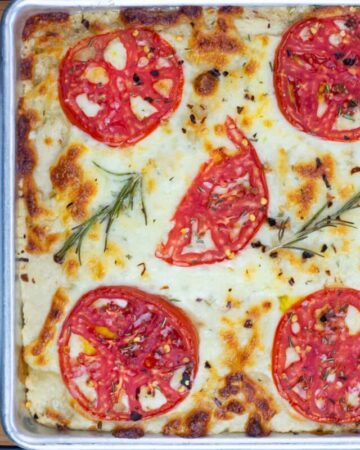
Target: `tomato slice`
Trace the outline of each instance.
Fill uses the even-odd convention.
[[[348,288],[330,288],[313,293],[292,307],[282,318],[277,328],[273,344],[272,367],[274,381],[281,395],[302,415],[316,422],[343,423],[360,421],[360,331],[359,327],[360,301],[360,291]]]
[[[345,14],[328,17],[313,17],[297,22],[286,32],[277,48],[274,67],[274,84],[279,107],[283,114],[291,124],[303,131],[328,140],[337,141],[352,141],[360,139],[360,14]]]
[[[228,138],[233,142],[237,149],[236,153],[230,154],[225,149],[219,149],[211,160],[203,165],[178,207],[172,219],[175,223],[168,235],[167,242],[159,245],[155,255],[171,264],[182,266],[190,266],[200,264],[208,264],[232,258],[251,240],[267,216],[268,200],[268,191],[263,169],[253,146],[236,126],[234,120],[228,117],[225,124]]]
[[[150,294],[133,287],[121,286],[108,286],[90,291],[81,297],[63,324],[58,344],[59,360],[63,379],[70,393],[87,415],[100,420],[139,420],[165,413],[183,400],[189,393],[198,368],[198,336],[196,330],[185,313],[161,296]]]
[[[100,35],[82,40],[67,52],[60,65],[59,86],[59,98],[65,114],[72,123],[98,140],[112,146],[125,146],[134,144],[145,137],[151,132],[177,108],[181,99],[184,81],[182,66],[172,46],[152,30],[141,28],[137,29],[127,29]]]

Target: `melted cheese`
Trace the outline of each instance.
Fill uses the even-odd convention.
[[[92,118],[96,116],[101,108],[97,103],[93,102],[88,98],[87,94],[81,94],[76,97],[76,102],[77,104],[80,108],[88,117]]]
[[[359,333],[360,331],[360,311],[356,308],[350,305],[347,310],[346,316],[345,319],[345,323],[349,331],[350,336],[351,335],[355,335]]]
[[[125,48],[119,38],[116,38],[109,43],[104,52],[104,60],[110,64],[118,70],[122,70],[125,68],[127,60],[127,53]]]
[[[279,249],[277,259],[249,245],[240,253],[218,264],[184,268],[169,265],[154,256],[156,246],[166,238],[175,209],[202,165],[218,147],[235,150],[223,131],[226,115],[231,115],[255,147],[265,170],[270,193],[269,216],[281,220],[290,216],[286,237],[291,236],[332,194],[335,206],[360,189],[360,175],[349,175],[352,167],[360,166],[358,143],[328,142],[300,132],[287,122],[278,109],[274,91],[271,66],[276,48],[286,27],[303,13],[301,8],[246,9],[227,31],[241,43],[241,51],[227,53],[216,48],[196,55],[192,48],[192,26],[185,21],[161,28],[160,35],[173,45],[184,64],[185,86],[180,106],[172,116],[146,138],[129,148],[113,149],[99,142],[69,123],[62,111],[56,95],[59,58],[81,37],[78,33],[83,16],[105,33],[119,29],[118,12],[73,14],[69,23],[60,27],[57,38],[45,37],[40,32],[23,46],[22,53],[34,55],[34,80],[23,82],[21,87],[25,108],[35,110],[40,120],[32,128],[30,141],[36,151],[38,162],[33,174],[41,202],[51,213],[38,219],[48,232],[59,234],[49,252],[38,255],[26,252],[26,214],[23,201],[19,199],[19,255],[30,259],[18,269],[27,274],[28,282],[21,280],[24,317],[23,342],[28,346],[38,337],[50,307],[52,297],[57,288],[64,287],[69,297],[69,303],[46,350],[46,361],[40,366],[34,359],[26,358],[30,369],[26,384],[31,411],[44,424],[54,426],[57,422],[47,408],[58,410],[70,428],[83,429],[96,426],[96,422],[79,413],[61,379],[57,351],[57,341],[63,319],[83,294],[100,285],[130,285],[177,300],[177,305],[187,313],[198,329],[200,340],[200,357],[198,373],[188,397],[172,411],[140,423],[146,432],[159,433],[172,420],[183,421],[194,411],[208,411],[211,416],[208,433],[244,432],[248,418],[256,413],[255,401],[246,400],[244,390],[232,398],[244,405],[244,414],[227,413],[221,417],[215,398],[224,406],[228,400],[219,394],[229,373],[243,372],[254,384],[256,393],[265,392],[276,414],[266,420],[269,430],[282,432],[325,431],[340,431],[351,427],[315,423],[300,416],[278,393],[272,380],[271,361],[273,336],[282,314],[299,299],[325,286],[342,285],[360,289],[360,237],[356,229],[325,230],[309,237],[305,245],[318,251],[324,243],[328,248],[323,258],[302,259],[301,253]],[[53,257],[76,222],[71,219],[65,202],[54,192],[48,170],[69,148],[80,143],[87,149],[76,162],[97,188],[88,207],[88,216],[113,200],[120,187],[119,178],[96,168],[94,161],[115,172],[138,171],[144,176],[144,197],[149,220],[146,227],[137,198],[133,210],[119,216],[110,231],[108,251],[104,252],[104,224],[94,227],[83,242],[81,266],[74,251],[70,251],[63,265],[55,264]],[[329,158],[336,163],[329,191],[320,176],[307,175],[296,169],[300,165],[315,165],[315,159]],[[212,95],[201,97],[194,90],[192,79],[216,66],[220,73],[217,89]],[[127,56],[122,43],[116,38],[107,47],[105,57],[108,63],[120,70],[125,66]],[[139,120],[144,120],[155,112],[154,107],[140,97],[132,97],[132,107]],[[277,244],[277,230],[264,223],[254,239],[269,247]],[[211,41],[216,25],[216,8],[205,12],[203,45]],[[89,119],[95,117],[101,107],[82,94],[76,100]],[[351,333],[359,332],[359,312],[349,308],[346,323]],[[71,352],[92,353],[92,348],[85,341],[71,342]],[[161,403],[161,392],[147,398],[149,408]],[[345,219],[360,223],[360,212],[354,209]],[[290,349],[287,353],[287,364],[295,363],[298,356]],[[102,430],[111,430],[118,424],[103,421]],[[180,385],[182,373],[178,372],[172,381],[175,387]],[[211,239],[207,235],[205,241],[194,245],[211,247]],[[128,408],[128,401],[124,396],[119,403],[119,408]],[[221,31],[220,44],[232,44]],[[158,68],[168,66],[167,59],[158,60]],[[349,405],[357,402],[355,393],[347,398]],[[301,397],[305,394],[300,384],[294,388]],[[138,64],[144,68],[150,61],[144,57]],[[107,338],[112,331],[100,329],[99,333]],[[106,75],[90,74],[94,82]],[[49,42],[59,49],[56,57]],[[196,124],[189,118],[194,113]]]
[[[150,116],[156,112],[157,111],[155,107],[150,104],[150,103],[139,96],[135,96],[137,97],[131,97],[130,101],[131,105],[131,108],[133,112],[139,120],[142,120]]]

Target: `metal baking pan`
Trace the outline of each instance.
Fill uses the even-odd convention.
[[[138,440],[118,439],[107,433],[84,431],[58,431],[38,424],[28,413],[25,407],[25,389],[19,378],[18,369],[18,358],[21,347],[21,303],[16,279],[15,252],[15,156],[16,152],[15,121],[17,98],[16,88],[17,64],[21,31],[27,18],[34,14],[52,11],[71,11],[119,8],[129,6],[168,6],[187,5],[222,5],[226,4],[256,6],[305,5],[313,2],[297,0],[278,1],[266,0],[260,1],[242,0],[241,2],[232,0],[182,0],[178,3],[174,0],[76,0],[15,0],[10,4],[2,19],[1,78],[1,135],[2,148],[0,154],[1,180],[0,186],[1,204],[0,293],[2,301],[1,308],[0,362],[1,366],[1,411],[3,427],[9,438],[23,448],[34,449],[50,448],[56,450],[67,449],[71,446],[83,449],[115,449],[149,450],[164,449],[181,450],[185,448],[192,449],[220,449],[224,450],[257,449],[360,449],[360,436],[353,435],[329,435],[317,436],[309,434],[273,434],[264,438],[251,438],[241,434],[229,434],[193,439],[188,439],[158,435],[148,435]],[[317,0],[316,5],[335,5],[339,2],[332,0]],[[359,4],[359,1],[342,0],[342,4]]]

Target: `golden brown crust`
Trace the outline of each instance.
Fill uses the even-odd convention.
[[[31,218],[27,218],[26,222],[27,226],[27,237],[26,252],[33,254],[40,254],[47,253],[51,249],[53,244],[59,239],[60,235],[57,233],[48,233],[48,229],[47,225],[43,225],[34,223]]]
[[[56,164],[51,168],[50,173],[51,180],[54,188],[58,193],[64,193],[68,201],[67,208],[74,220],[85,220],[87,213],[87,209],[90,201],[96,193],[96,183],[91,180],[85,180],[85,176],[80,164],[79,159],[85,150],[84,146],[78,145],[72,145],[67,150],[65,154],[61,155]]]
[[[304,18],[317,17],[322,18],[326,17],[330,17],[338,15],[350,14],[359,13],[359,9],[358,7],[350,6],[321,6],[316,8],[315,8],[310,11],[306,13]]]
[[[295,165],[293,170],[299,175],[306,179],[317,179],[322,180],[327,188],[330,188],[332,183],[334,179],[335,167],[335,162],[330,154],[327,154],[317,158],[313,161],[300,163]]]
[[[144,431],[141,427],[137,426],[138,427],[118,427],[113,430],[112,435],[117,438],[136,439],[140,438],[144,436]]]
[[[31,144],[29,136],[31,131],[37,122],[38,118],[36,112],[32,110],[24,110],[22,107],[24,102],[20,100],[19,105],[19,113],[17,121],[17,153],[16,155],[17,171],[18,178],[23,180],[23,195],[29,215],[30,217],[35,218],[43,214],[47,214],[46,209],[41,206],[39,199],[35,181],[33,175],[37,162],[37,156],[35,151]]]
[[[266,436],[270,434],[270,430],[265,428],[259,415],[257,414],[253,414],[255,415],[250,416],[247,422],[245,430],[247,435],[251,437],[261,437]]]
[[[245,399],[245,408],[235,399],[230,400],[225,406],[226,411],[238,414],[249,412],[249,417],[254,420],[249,420],[247,429],[248,435],[256,435],[251,433],[255,433],[255,428],[260,427],[263,435],[271,431],[265,426],[275,414],[276,410],[273,400],[261,385],[253,380],[246,374],[238,371],[228,375],[225,379],[225,386],[220,389],[219,392],[220,397],[227,399],[238,395],[241,393]]]
[[[201,96],[208,96],[214,94],[217,88],[219,83],[218,76],[210,70],[202,73],[197,76],[194,81],[194,89],[197,94]]]
[[[187,416],[177,419],[171,420],[164,426],[163,430],[163,434],[168,435],[175,435],[183,437],[196,438],[206,436],[208,432],[210,421],[210,412],[204,409],[192,410]]]
[[[29,141],[29,134],[32,128],[37,120],[37,115],[35,111],[21,111],[22,103],[20,101],[19,106],[20,111],[17,122],[17,153],[16,157],[17,163],[17,171],[20,177],[22,176],[31,175],[35,167],[36,163],[36,154]]]
[[[52,420],[56,423],[56,425],[62,428],[67,428],[71,421],[66,418],[59,412],[52,408],[47,407],[45,411],[45,416]]]
[[[22,35],[22,39],[25,41],[32,37],[32,36],[37,30],[42,28],[48,24],[61,24],[66,23],[69,19],[69,14],[64,12],[54,12],[50,13],[44,13],[35,15],[28,18],[23,29]]]
[[[302,220],[306,218],[309,214],[311,208],[313,204],[316,200],[318,191],[317,184],[315,180],[312,179],[307,181],[300,185],[300,187],[288,193],[288,198],[291,204],[296,206],[296,213],[298,217]]]
[[[236,33],[233,33],[227,29],[224,32],[218,25],[216,31],[206,32],[203,31],[203,27],[199,26],[194,28],[193,34],[190,40],[190,48],[193,50],[190,56],[194,63],[202,63],[206,62],[219,69],[225,66],[228,62],[228,56],[234,54],[239,54],[243,53],[245,46]]]
[[[31,355],[36,358],[36,362],[41,365],[41,364],[45,363],[45,352],[47,347],[54,338],[57,324],[61,319],[64,313],[66,305],[68,304],[69,300],[65,290],[62,288],[58,288],[53,297],[51,306],[41,330],[35,341],[34,341],[25,348],[25,355]]]
[[[29,56],[25,58],[21,58],[19,66],[19,71],[20,79],[25,81],[26,80],[31,80],[33,75],[33,60],[32,56]]]
[[[182,20],[195,20],[201,17],[203,8],[195,6],[184,6],[184,7],[168,9],[156,8],[125,8],[120,13],[120,19],[124,25],[139,26],[154,26],[158,25],[165,26],[171,26],[176,24]]]

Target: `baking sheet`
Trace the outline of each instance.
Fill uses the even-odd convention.
[[[2,122],[1,126],[2,150],[0,154],[0,165],[2,172],[2,182],[0,186],[2,219],[1,234],[0,271],[2,278],[0,282],[0,291],[3,300],[1,308],[2,315],[0,348],[1,352],[1,408],[3,425],[10,438],[24,448],[39,449],[49,445],[53,449],[68,449],[70,444],[85,449],[103,449],[107,448],[128,449],[197,449],[289,449],[332,449],[360,449],[360,436],[352,435],[317,436],[311,435],[273,434],[265,438],[251,438],[244,435],[228,434],[196,439],[151,435],[138,440],[117,439],[106,433],[66,431],[61,432],[41,426],[30,417],[24,407],[24,388],[18,380],[17,369],[18,354],[21,344],[20,336],[21,324],[20,304],[16,282],[15,259],[14,207],[15,203],[15,147],[16,79],[17,44],[20,33],[27,18],[33,14],[54,10],[71,11],[85,9],[101,9],[133,6],[220,5],[267,5],[276,6],[283,5],[309,4],[313,2],[287,1],[229,1],[209,0],[205,2],[201,0],[185,0],[179,3],[171,0],[78,0],[75,7],[71,0],[15,0],[7,11],[2,23],[2,71],[1,82]],[[316,4],[327,5],[336,5],[340,2],[318,0]],[[356,4],[356,2],[344,0],[341,4]]]

